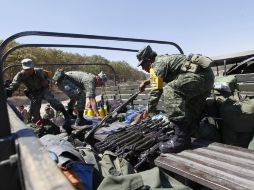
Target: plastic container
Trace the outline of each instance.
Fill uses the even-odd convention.
[[[105,117],[105,113],[104,109],[100,108],[99,107],[98,112],[101,118],[102,116],[102,118]]]
[[[95,114],[93,110],[92,109],[88,109],[87,112],[87,114],[85,115],[90,116],[95,116]]]

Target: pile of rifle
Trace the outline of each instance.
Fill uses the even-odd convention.
[[[154,156],[158,154],[158,148],[160,143],[168,140],[170,135],[172,134],[173,130],[170,126],[170,122],[166,122],[161,119],[157,120],[146,119],[146,120],[140,122],[135,125],[129,126],[115,133],[108,136],[104,141],[96,143],[94,147],[97,152],[102,153],[106,150],[109,150],[116,153],[118,156],[122,156],[128,160],[133,159],[134,157],[139,159],[135,167],[136,168],[138,167],[150,157]]]

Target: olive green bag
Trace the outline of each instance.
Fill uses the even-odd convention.
[[[243,147],[247,147],[254,133],[254,99],[251,99],[237,100],[237,98],[231,96],[225,100],[220,106],[219,110],[221,116],[223,120],[223,125],[222,132],[223,142],[227,144],[230,144]]]

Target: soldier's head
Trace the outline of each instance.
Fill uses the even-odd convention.
[[[33,75],[34,73],[34,64],[32,60],[27,58],[25,59],[24,59],[21,61],[23,72],[28,75]]]
[[[53,77],[52,78],[52,79],[55,83],[59,83],[64,77],[65,74],[63,70],[61,69],[57,69]]]
[[[100,86],[105,85],[105,83],[108,79],[106,73],[105,74],[102,70],[96,77],[96,86]]]
[[[152,48],[148,45],[138,51],[137,55],[136,55],[139,62],[137,66],[141,66],[143,70],[146,70],[144,71],[149,72],[151,65],[154,61],[156,56],[157,56],[157,54],[154,50],[153,52]]]

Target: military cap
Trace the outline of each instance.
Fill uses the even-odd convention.
[[[153,53],[155,53],[150,46],[151,45],[148,45],[146,46],[138,51],[138,52],[136,56],[139,62],[137,66],[138,66],[142,65],[143,61],[150,58]]]
[[[21,61],[22,67],[24,70],[34,68],[34,64],[32,60],[27,58],[25,59],[24,59]]]
[[[99,76],[102,80],[104,84],[107,80],[108,79],[106,73],[105,74],[102,70],[98,75],[98,78]]]
[[[53,77],[52,76],[52,80],[57,81],[58,81],[63,78],[64,74],[64,71],[61,69],[57,69]]]

